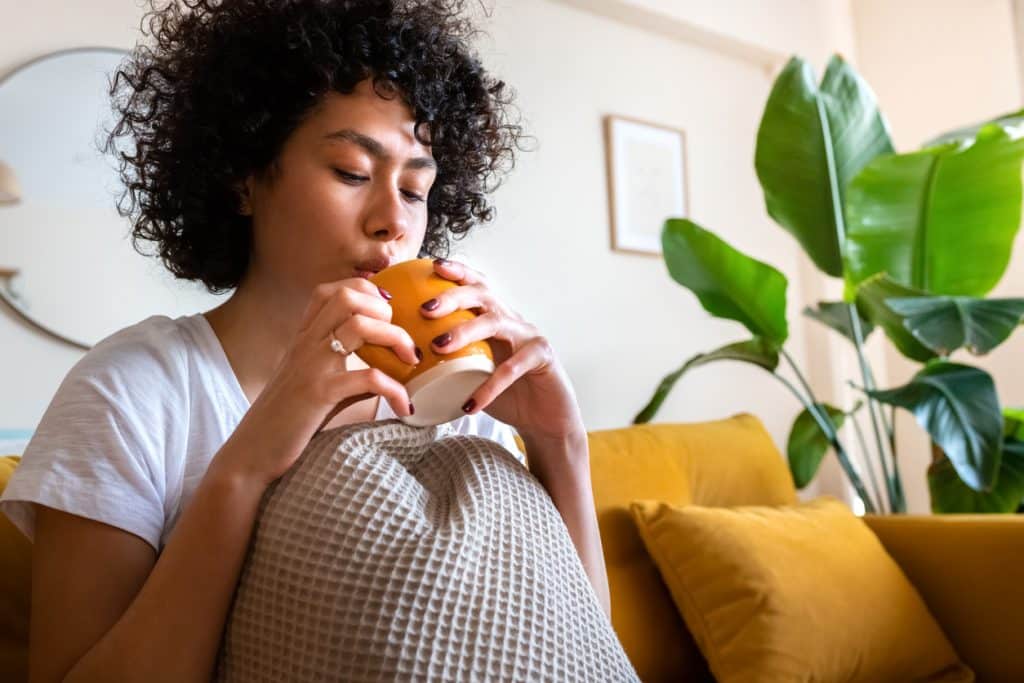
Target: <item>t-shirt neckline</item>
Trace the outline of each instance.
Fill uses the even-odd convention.
[[[249,410],[251,403],[241,386],[237,376],[232,367],[223,346],[205,315],[201,312],[192,317],[197,318],[199,325],[214,356],[213,360],[219,367],[221,373],[227,378],[236,402],[241,406],[243,414]],[[375,420],[381,420],[387,417],[386,401],[381,397],[376,407]]]
[[[206,341],[213,362],[220,372],[222,376],[226,378],[226,384],[229,386],[235,402],[241,407],[243,415],[251,407],[251,403],[243,390],[218,337],[204,314],[200,312],[194,315],[193,317]]]

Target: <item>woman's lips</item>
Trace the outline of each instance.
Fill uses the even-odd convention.
[[[391,258],[387,256],[378,256],[356,264],[355,263],[354,272],[355,277],[369,278],[389,266],[391,262]]]

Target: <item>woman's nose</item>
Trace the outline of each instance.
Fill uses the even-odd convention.
[[[365,230],[366,234],[373,239],[384,241],[394,241],[405,235],[408,229],[408,219],[407,212],[401,192],[397,187],[386,187],[376,192],[373,201],[373,205],[367,219]]]

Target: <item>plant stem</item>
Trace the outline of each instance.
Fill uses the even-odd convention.
[[[899,464],[897,458],[894,444],[891,449],[893,470],[894,484],[899,505],[897,510],[893,512],[906,513],[906,508],[905,496],[902,486],[902,480],[899,468]]]
[[[806,379],[790,354],[784,349],[780,349],[780,352],[791,368],[814,406],[814,409],[819,411],[819,417],[818,421],[820,426],[821,419],[827,420],[837,441],[838,433],[827,412],[818,408],[819,403]],[[880,510],[884,509],[884,500],[878,495],[877,484],[875,481],[875,497]],[[874,478],[873,471],[868,462],[865,449],[864,463],[870,477]],[[865,506],[869,505],[871,502],[865,499]],[[827,432],[825,436],[830,436]]]
[[[885,430],[887,434],[892,452],[895,453],[894,431],[895,411],[895,407],[891,407],[891,417],[887,418],[884,409],[880,409],[880,413]],[[872,387],[877,386],[870,364],[867,364],[868,377]]]
[[[895,432],[896,418],[896,408],[894,405],[890,407],[890,423],[891,427],[890,434],[890,446],[894,454],[896,451],[896,436]]]
[[[879,510],[884,513],[885,511],[885,502],[878,484],[874,469],[871,465],[868,456],[869,450],[858,419],[855,415],[850,414],[849,418],[852,423],[856,435],[863,455],[863,461],[864,467],[868,470],[869,480],[874,494],[878,503]]]
[[[882,467],[882,472],[887,484],[886,488],[889,499],[889,509],[894,512],[900,510],[902,506],[894,479],[890,475],[886,459],[886,453],[879,428],[879,422],[876,412],[878,408],[876,400],[869,394],[865,394],[868,402],[869,414],[876,442],[878,457]],[[862,377],[867,389],[873,390],[874,386],[871,380],[871,373],[863,351],[863,336],[859,316],[853,303],[847,303],[847,309],[850,325],[854,335],[855,346]]]
[[[792,369],[798,380],[810,399],[817,405],[817,401],[812,390],[790,354],[784,349],[780,349],[781,354]]]
[[[808,411],[835,451],[841,466],[854,487],[865,506],[865,512],[873,515],[876,511],[875,506],[863,484],[859,475],[839,439],[831,420],[826,412],[823,416],[819,411],[813,393],[808,392],[809,396],[805,398],[793,384],[777,373],[770,373],[785,385]]]

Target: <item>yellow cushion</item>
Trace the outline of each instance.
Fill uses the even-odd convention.
[[[631,428],[589,433],[592,485],[611,598],[611,622],[641,680],[711,682],[710,672],[693,639],[688,632],[638,535],[628,509],[629,500],[639,496],[681,503],[689,501],[689,482],[676,450],[658,442],[663,432],[648,429]]]
[[[641,536],[719,683],[793,680],[886,682],[935,681],[949,682],[974,681],[974,674],[962,663],[914,588],[868,527],[838,500],[827,496],[805,504],[724,508],[693,506],[677,507],[656,501],[638,501],[630,506]]]
[[[677,505],[695,503],[711,505],[786,504],[798,500],[785,462],[762,423],[753,415],[741,414],[725,419],[697,423],[647,424],[589,433],[592,485],[611,594],[612,624],[642,681],[713,681],[704,660],[675,607],[669,593],[638,534],[628,506],[635,499],[654,499]]]
[[[31,580],[31,545],[27,539],[10,521],[6,516],[0,513],[0,670],[3,680],[17,681],[28,680],[28,636]],[[0,494],[4,490],[20,459],[17,455],[0,457]]]

